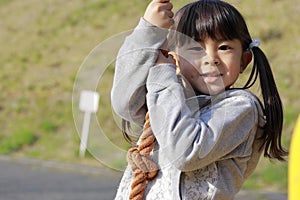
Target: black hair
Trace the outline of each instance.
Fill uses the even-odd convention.
[[[174,31],[170,32],[175,35],[169,37],[177,37],[175,41],[182,42],[178,44],[181,46],[185,39],[186,38],[179,35],[183,34],[188,36],[196,41],[200,42],[207,36],[214,40],[230,40],[237,39],[241,41],[243,50],[246,50],[249,46],[252,40],[249,33],[246,23],[242,15],[234,7],[229,4],[219,0],[200,0],[193,3],[188,4],[180,9],[176,14],[174,18],[175,22],[172,28]],[[180,33],[177,36],[176,33]]]
[[[186,42],[187,38],[191,38],[201,43],[205,37],[209,37],[214,40],[229,40],[238,39],[241,43],[244,51],[248,50],[250,44],[252,40],[245,21],[244,18],[236,8],[226,2],[219,0],[200,0],[195,2],[188,4],[180,9],[176,14],[174,18],[175,22],[171,29],[175,31],[170,31],[169,40],[174,42],[177,44],[171,44],[169,48],[174,48],[174,45],[182,45]],[[275,158],[279,160],[283,160],[287,153],[283,148],[281,144],[281,138],[283,122],[283,110],[281,101],[273,76],[270,65],[263,51],[258,47],[252,47],[252,51],[254,59],[252,70],[248,80],[242,89],[249,89],[256,81],[259,76],[263,100],[263,106],[266,122],[264,129],[264,133],[261,139],[263,139],[264,157]],[[127,141],[132,142],[126,133],[125,128],[130,128],[129,124],[123,123],[124,127],[123,133]],[[181,34],[188,36],[189,37],[182,37]]]

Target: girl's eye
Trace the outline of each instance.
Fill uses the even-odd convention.
[[[203,49],[203,48],[199,46],[197,47],[193,47],[188,49],[188,50],[195,51],[202,51]]]
[[[219,50],[225,50],[223,51],[228,50],[232,49],[230,46],[226,45],[221,45],[219,48]]]

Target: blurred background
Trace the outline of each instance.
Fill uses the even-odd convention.
[[[96,46],[106,39],[125,31],[133,29],[150,1],[140,0],[123,1],[111,0],[74,0],[70,1],[54,0],[0,0],[0,129],[0,155],[16,157],[24,157],[101,167],[107,167],[93,156],[93,150],[87,153],[85,158],[78,158],[81,125],[74,123],[72,108],[72,98],[74,85],[79,70],[84,60]],[[288,149],[292,132],[298,115],[300,112],[299,83],[300,69],[300,31],[299,22],[300,4],[295,0],[284,1],[276,0],[227,0],[239,9],[246,19],[251,35],[255,38],[260,38],[262,42],[261,47],[269,59],[284,106],[284,117],[283,144]],[[110,103],[110,92],[114,68],[113,63],[105,71],[96,89],[100,94],[100,107],[101,111],[96,114],[99,123],[106,136],[115,144],[124,150],[130,146],[124,142],[118,123],[114,118]],[[263,158],[255,172],[245,184],[244,189],[282,192],[287,193],[287,162],[282,163]],[[173,0],[174,11],[189,1]],[[254,87],[253,92],[260,96],[258,89]],[[123,164],[122,160],[114,163],[118,166]]]

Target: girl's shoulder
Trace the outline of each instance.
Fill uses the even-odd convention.
[[[214,104],[224,105],[223,104],[229,105],[233,105],[237,104],[242,106],[254,106],[258,108],[260,110],[262,110],[263,107],[261,102],[257,96],[251,92],[247,90],[243,89],[232,89],[228,90],[224,91],[226,92],[221,93],[214,97],[212,97],[211,103]]]
[[[260,100],[259,99],[256,95],[249,91],[244,89],[231,89],[226,91],[225,91],[223,95],[224,96],[226,97],[224,98],[232,98],[244,100],[242,99],[246,100],[247,99],[255,102],[261,104]]]
[[[259,98],[256,95],[249,91],[244,89],[232,89],[224,92],[224,94],[220,94],[221,96],[219,100],[220,101],[216,100],[216,104],[215,102],[216,107],[227,106],[227,108],[232,109],[234,109],[229,112],[240,112],[246,111],[245,112],[252,110],[258,118],[258,122],[262,127],[265,123],[264,110],[263,105]],[[235,109],[232,108],[238,108],[239,111]]]
[[[206,95],[201,95],[195,96],[188,98],[186,102],[189,106],[190,107],[196,108],[197,107],[201,109],[214,109],[218,107],[228,106],[235,105],[241,105],[241,107],[254,106],[258,108],[259,112],[262,112],[263,107],[261,102],[257,96],[251,92],[247,90],[241,89],[230,89],[218,94],[218,95],[214,96]]]

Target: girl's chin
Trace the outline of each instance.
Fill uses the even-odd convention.
[[[216,95],[220,93],[225,91],[225,88],[224,87],[216,86],[209,86],[211,87],[201,88],[199,91],[200,93],[210,95]]]
[[[206,78],[201,77],[195,84],[194,86],[197,85],[197,87],[196,87],[200,93],[206,94],[209,95],[216,95],[224,91],[225,91],[225,86],[223,80],[219,77],[215,77],[209,78],[211,77],[204,77]]]

